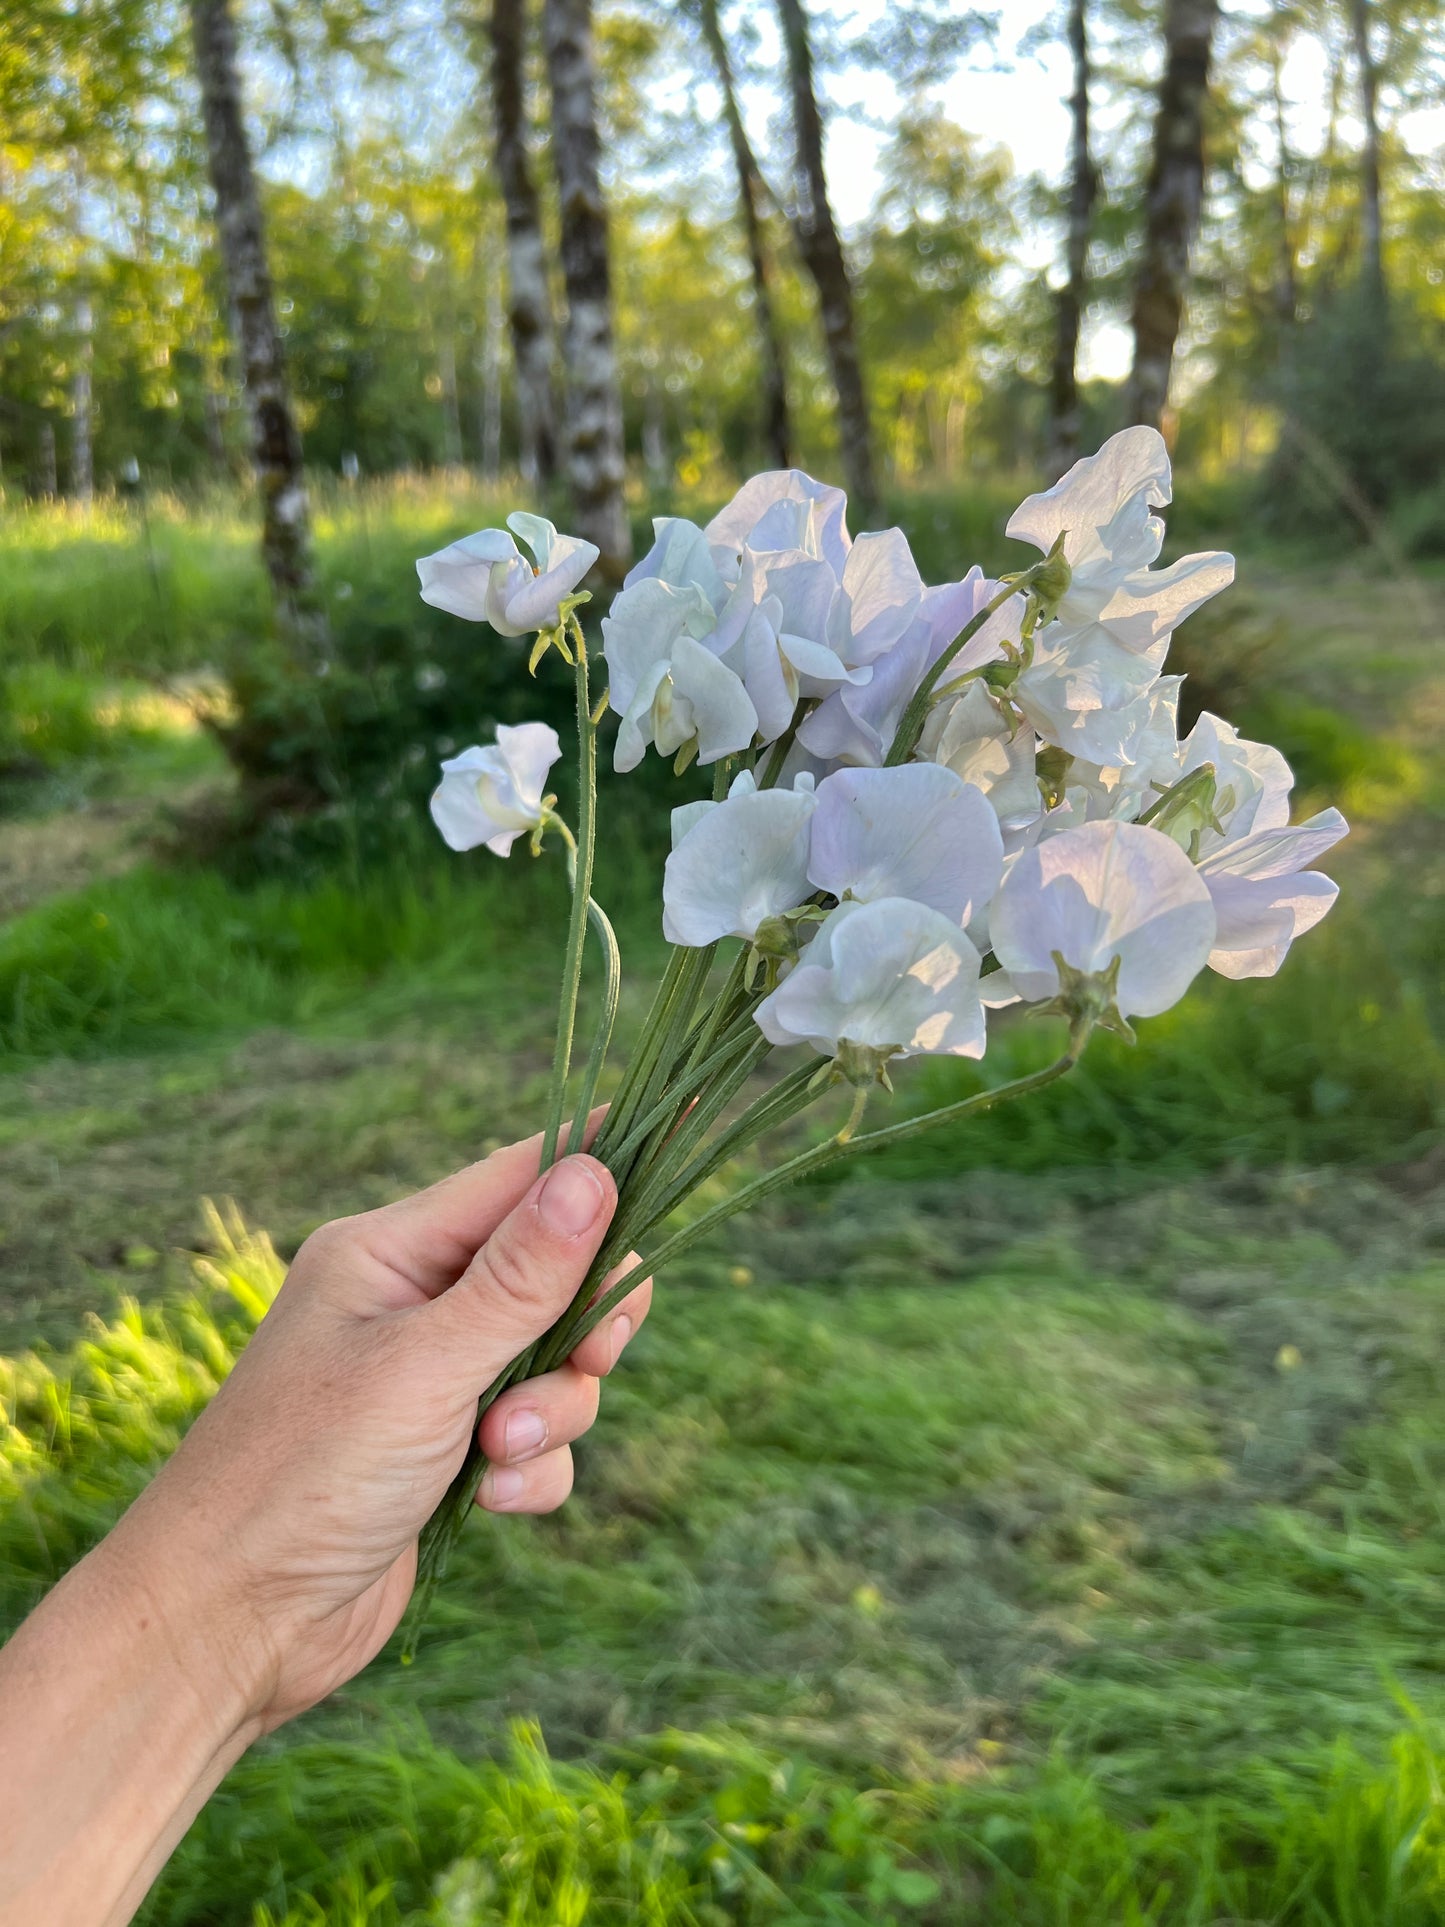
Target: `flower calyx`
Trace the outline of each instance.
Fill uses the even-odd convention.
[[[1053,810],[1064,801],[1068,775],[1074,759],[1068,751],[1053,745],[1047,745],[1037,753],[1035,768],[1039,790],[1046,810]]]
[[[804,947],[803,926],[820,924],[826,917],[829,911],[816,902],[761,919],[752,937],[745,971],[747,987],[752,990],[762,973],[769,989],[775,988],[782,965],[796,963]]]
[[[1095,973],[1083,971],[1069,964],[1057,949],[1051,954],[1059,979],[1059,990],[1054,997],[1036,1007],[1036,1015],[1063,1015],[1070,1027],[1070,1054],[1076,1061],[1094,1028],[1107,1031],[1122,1037],[1131,1044],[1136,1042],[1136,1033],[1116,1006],[1121,958],[1116,954],[1104,971]]]
[[[593,599],[590,591],[578,590],[560,600],[558,607],[558,621],[554,626],[538,631],[528,662],[529,673],[535,677],[538,667],[549,649],[554,647],[568,666],[574,666],[579,655],[585,655],[585,644],[576,611]]]
[[[845,1081],[864,1093],[879,1084],[891,1094],[893,1087],[888,1071],[888,1064],[900,1047],[878,1047],[860,1043],[843,1036],[838,1042],[836,1055],[829,1067],[833,1081]]]
[[[1043,560],[1017,576],[1003,580],[1017,580],[1022,587],[1027,582],[1028,602],[1022,626],[1023,638],[1030,639],[1036,630],[1053,620],[1072,583],[1073,571],[1063,551],[1069,530],[1060,530]]]
[[[1203,834],[1207,828],[1223,838],[1225,831],[1221,817],[1227,817],[1234,807],[1235,797],[1232,785],[1219,790],[1215,765],[1205,762],[1164,791],[1137,821],[1167,835],[1183,849],[1192,861],[1198,862]]]

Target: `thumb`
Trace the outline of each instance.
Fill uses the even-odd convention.
[[[617,1202],[616,1184],[604,1164],[588,1155],[569,1156],[544,1173],[486,1241],[458,1281],[418,1314],[450,1366],[480,1393],[502,1369],[555,1322],[579,1291],[610,1223]]]

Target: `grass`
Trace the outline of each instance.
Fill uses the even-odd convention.
[[[1417,603],[1435,589],[1262,556],[1236,639],[1202,632],[1189,667],[1232,714],[1286,743],[1313,805],[1339,799],[1358,824],[1342,855],[1343,902],[1273,983],[1203,985],[1129,1050],[1106,1040],[1075,1079],[1037,1101],[778,1201],[677,1265],[580,1455],[577,1495],[556,1519],[478,1522],[415,1666],[386,1654],[342,1695],[247,1758],[203,1813],[148,1909],[152,1924],[415,1923],[1063,1927],[1424,1927],[1445,1915],[1445,1685],[1438,1638],[1445,1585],[1445,1236],[1438,1157],[1441,794],[1429,749],[1445,689]],[[223,780],[213,749],[154,679],[203,662],[260,613],[247,531],[233,507],[152,504],[165,630],[136,525],[35,515],[0,523],[12,716],[46,767],[0,839],[0,1618],[7,1624],[125,1505],[229,1368],[297,1243],[321,1218],[379,1203],[531,1126],[545,1080],[561,890],[547,866],[446,861],[402,836],[390,856],[242,880],[166,851],[168,811]],[[453,489],[404,486],[321,503],[327,590],[410,601],[410,557],[486,514]],[[656,951],[653,861],[630,836],[607,844],[603,885],[629,955],[631,1025]],[[999,518],[985,492],[908,504],[935,572]],[[1046,1026],[1014,1025],[988,1064],[1001,1077],[1047,1051]],[[905,1082],[904,1105],[955,1095],[977,1072],[925,1066]],[[221,1192],[245,1205],[198,1218],[196,1199]]]

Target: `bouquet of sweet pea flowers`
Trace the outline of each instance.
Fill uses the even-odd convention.
[[[755,476],[706,527],[666,517],[601,623],[607,687],[599,693],[579,613],[596,549],[522,513],[505,530],[484,530],[417,564],[426,601],[510,637],[532,638],[530,669],[555,649],[575,678],[579,799],[575,825],[563,822],[545,785],[561,744],[549,725],[524,723],[445,762],[431,812],[450,847],[508,856],[519,837],[565,849],[573,894],[542,1163],[580,1147],[608,1055],[622,972],[615,935],[592,890],[598,736],[609,706],[618,716],[613,763],[628,772],[648,753],[714,770],[713,797],[674,808],[662,892],[662,928],[673,949],[591,1151],[615,1173],[620,1199],[607,1242],[568,1313],[487,1393],[553,1368],[634,1284],[739,1210],[809,1171],[1044,1087],[1076,1064],[1094,1028],[1121,1031],[1176,1004],[1203,967],[1233,978],[1275,974],[1294,939],[1326,914],[1337,886],[1307,866],[1347,831],[1336,809],[1290,823],[1291,771],[1281,754],[1205,712],[1181,741],[1176,724],[1181,677],[1163,672],[1174,627],[1233,580],[1231,556],[1199,553],[1157,569],[1171,487],[1168,453],[1155,430],[1132,428],[1021,505],[1006,528],[1042,553],[1019,574],[925,586],[899,529],[849,538],[843,493],[794,470]],[[1016,1005],[1062,1019],[1063,1049],[1048,1067],[921,1115],[859,1128],[894,1060],[923,1053],[983,1058],[991,1015]],[[753,1143],[838,1087],[849,1101],[837,1127],[674,1230],[667,1223],[689,1195]],[[423,1601],[471,1504],[480,1468],[476,1447],[422,1539]],[[572,1077],[575,1014],[590,922],[605,981],[600,1021],[580,1076]],[[614,1276],[633,1246],[643,1258]]]

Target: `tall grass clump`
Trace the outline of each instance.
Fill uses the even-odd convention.
[[[110,1321],[93,1320],[89,1331],[62,1357],[0,1357],[0,1624],[9,1630],[49,1586],[106,1531],[173,1449],[223,1380],[281,1284],[284,1270],[264,1233],[249,1231],[233,1208],[204,1207],[211,1253],[191,1260],[191,1290],[160,1307],[145,1307],[128,1298]]]

